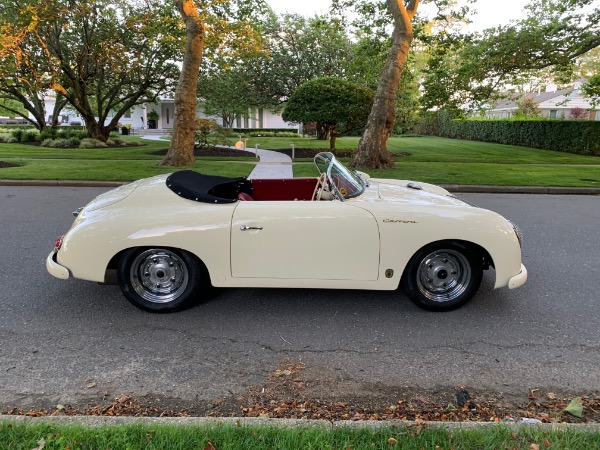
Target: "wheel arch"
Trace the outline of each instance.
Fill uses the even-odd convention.
[[[133,246],[125,248],[116,253],[109,261],[105,270],[104,279],[106,284],[117,284],[117,275],[116,275],[119,262],[124,254],[130,250],[136,249],[143,250],[153,248],[162,248],[181,252],[185,252],[193,256],[200,264],[204,272],[207,276],[207,280],[211,280],[208,268],[202,259],[196,254],[188,250],[176,247],[156,245],[158,246],[150,246],[145,245],[141,246]]]
[[[483,268],[485,270],[489,269],[490,266],[495,267],[493,259],[490,253],[482,246],[474,242],[461,239],[444,239],[442,240],[434,241],[426,244],[413,252],[403,270],[402,276],[400,278],[398,287],[402,286],[407,272],[412,263],[415,256],[425,249],[430,247],[433,248],[449,243],[457,243],[466,247],[473,251],[477,252],[481,257]]]

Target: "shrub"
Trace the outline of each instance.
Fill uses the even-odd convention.
[[[16,141],[21,142],[22,137],[26,130],[20,129],[13,129],[15,130],[11,131],[11,135]]]
[[[67,139],[68,147],[78,148],[81,142],[81,140],[80,139],[75,137],[72,137]]]
[[[301,136],[296,132],[275,132],[274,135],[276,137],[292,137],[292,138]]]
[[[64,129],[60,129],[57,133],[56,137],[65,139],[72,138],[76,138],[81,140],[86,138],[88,137],[88,133],[86,131],[82,130]]]
[[[55,130],[43,130],[39,135],[39,140],[43,142],[44,141],[48,139],[55,139],[57,134]]]
[[[39,133],[36,131],[32,130],[28,130],[28,131],[23,132],[20,139],[20,142],[26,143],[37,142],[39,141]]]
[[[9,138],[9,136],[4,134],[0,134],[0,143],[6,143]]]
[[[50,147],[55,148],[67,148],[68,146],[68,141],[67,139],[60,138],[52,140]]]
[[[212,120],[208,119],[198,118],[195,122],[195,140],[197,148],[206,148],[212,145],[219,144],[227,144],[228,142],[226,129],[222,127]]]
[[[54,139],[50,138],[46,138],[41,142],[41,146],[44,147],[52,147],[53,145]]]
[[[107,147],[107,144],[99,140],[91,138],[83,138],[80,143],[79,148],[86,149],[99,148],[103,148]]]

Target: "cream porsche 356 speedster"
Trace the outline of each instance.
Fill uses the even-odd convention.
[[[253,287],[394,290],[401,287],[416,306],[435,311],[451,310],[464,304],[478,291],[484,269],[495,268],[495,287],[517,288],[526,282],[527,272],[521,261],[521,232],[513,223],[494,212],[471,205],[435,185],[390,179],[376,179],[344,167],[331,153],[323,152],[314,157],[320,174],[319,178],[259,179],[231,178],[205,175],[187,170],[136,181],[100,195],[86,206],[75,211],[76,218],[70,230],[60,237],[46,261],[47,270],[54,276],[63,279],[71,277],[103,283],[116,279],[127,299],[139,308],[154,312],[177,311],[189,306],[211,287]]]

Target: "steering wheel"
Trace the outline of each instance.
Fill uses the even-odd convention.
[[[328,187],[327,179],[327,175],[326,173],[322,173],[319,178],[315,187],[312,197],[312,201],[317,201],[321,200],[322,194],[326,187]]]

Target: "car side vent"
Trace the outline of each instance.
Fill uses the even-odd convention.
[[[412,182],[411,182],[407,184],[407,187],[416,190],[422,190],[422,188],[419,184]]]

